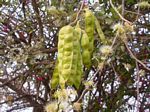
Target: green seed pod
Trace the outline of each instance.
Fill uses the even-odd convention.
[[[82,36],[82,29],[80,28],[79,21],[78,21],[76,26],[75,27],[76,33],[78,34],[75,34],[79,36],[77,36],[79,41],[80,41],[80,40]]]
[[[86,49],[84,50],[88,49],[89,51],[89,45],[90,43],[89,38],[87,34],[84,30],[82,30],[82,34],[83,32],[81,40],[81,45],[82,49]]]
[[[57,61],[55,67],[52,78],[50,85],[51,85],[51,89],[52,87],[53,89],[57,87],[55,86],[57,86],[59,82],[59,78],[58,67],[58,63]]]
[[[82,68],[82,61],[81,48],[79,39],[81,38],[81,30],[80,28],[74,29],[73,27],[69,26],[64,26],[64,27],[60,29],[59,33],[58,50],[58,62],[59,62],[55,68],[53,78],[51,82],[53,88],[54,87],[55,87],[59,84],[62,89],[66,87],[64,86],[67,84],[71,85],[75,85],[77,89],[78,87],[79,89],[80,81],[81,83],[81,78],[83,73]]]
[[[89,43],[90,41],[89,48],[91,53],[93,53],[94,45],[94,27],[95,21],[94,23],[95,19],[95,18],[93,14],[89,9],[85,9],[85,30],[89,38]]]
[[[82,53],[82,57],[83,63],[85,66],[85,67],[90,68],[91,62],[91,51],[90,53],[91,49],[89,48],[91,48],[90,44],[92,44],[90,41],[88,36],[85,31],[82,31],[83,34],[81,40]]]
[[[90,68],[91,64],[91,60],[90,51],[86,50],[85,49],[82,53],[83,64],[88,68]]]
[[[95,16],[95,23],[96,29],[100,38],[100,40],[103,44],[107,44],[108,43],[106,38],[105,37],[105,36],[99,23],[99,22]]]
[[[65,26],[60,29],[59,33],[58,48],[58,59],[59,63],[58,66],[59,80],[59,84],[62,85],[64,85],[60,87],[64,87],[64,86],[71,74],[72,55],[73,45],[73,41],[74,35],[73,37],[74,28],[68,25],[69,26]]]
[[[81,48],[79,39],[82,37],[80,37],[81,35],[81,30],[78,26],[78,29],[75,28],[74,34],[74,38],[75,36],[77,40],[74,39],[74,45],[73,54],[72,69],[72,71],[73,69],[72,74],[70,78],[68,83],[71,85],[75,85],[76,89],[77,87],[78,89],[81,82],[81,78],[83,73],[82,66],[82,61]]]

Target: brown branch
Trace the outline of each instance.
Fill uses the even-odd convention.
[[[150,67],[149,69],[143,62],[136,58],[136,57],[132,52],[129,47],[128,48],[127,42],[124,42],[125,45],[130,54],[133,59],[134,59],[143,66],[146,70],[150,71]]]
[[[24,98],[25,97],[27,97],[27,95],[23,96],[21,96],[13,99],[12,102],[18,101]],[[7,103],[11,102],[9,101],[11,100],[5,100],[7,101],[0,102],[0,105]]]
[[[13,110],[17,110],[22,109],[27,107],[31,107],[31,105],[29,104],[24,104],[20,105],[18,107],[18,105],[13,107],[10,109],[5,112],[12,112]]]
[[[123,17],[118,11],[114,5],[113,6],[112,0],[110,0],[110,4],[114,10],[122,20],[130,24],[131,24],[133,23]]]
[[[37,21],[39,25],[40,35],[40,37],[43,37],[43,24],[41,19],[40,14],[38,7],[37,1],[36,0],[32,0],[32,3],[33,9],[36,15]]]
[[[81,12],[83,8],[84,4],[84,0],[83,0],[79,10],[77,13],[76,19],[71,23],[69,24],[72,25],[74,24],[78,21],[79,15]]]
[[[138,6],[137,14],[138,13],[139,15],[140,11],[140,7]],[[135,21],[137,21],[139,17],[139,16],[138,14]],[[141,2],[141,0],[138,1]],[[139,5],[139,4],[138,3],[138,5]]]
[[[0,86],[1,87],[2,87],[8,84],[9,83],[10,83],[20,77],[19,75],[15,77],[10,80],[4,79],[0,79],[0,83],[1,81],[2,83]]]
[[[39,104],[35,99],[35,97],[32,97],[37,95],[32,95],[27,93],[19,88],[17,88],[17,84],[13,85],[10,81],[7,81],[7,79],[0,79],[0,82],[5,83],[6,80],[7,83],[5,85],[17,93],[19,96],[28,96],[24,98],[26,99],[23,99],[27,101],[31,104],[31,106],[35,107],[36,106],[42,107],[42,104]],[[43,101],[41,99],[43,98],[40,98],[40,101]],[[38,98],[39,100],[39,97]]]
[[[19,89],[21,89],[26,81],[29,75],[28,73],[26,76],[25,75],[20,85]]]
[[[82,93],[78,100],[77,101],[77,102],[81,102],[80,101],[89,90],[89,88],[85,88]]]
[[[137,74],[136,72],[137,76],[137,80],[136,78],[137,83],[136,86],[137,86],[136,90],[137,96],[137,107],[136,105],[137,112],[139,112],[140,100],[139,92],[140,94],[139,90],[140,86],[139,88],[140,84],[139,86],[140,79],[139,68],[137,61],[136,64]]]
[[[124,11],[128,13],[136,14],[137,15],[144,16],[144,15],[136,12],[130,11],[125,9]]]

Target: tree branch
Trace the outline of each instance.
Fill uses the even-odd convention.
[[[37,21],[39,25],[40,35],[40,37],[43,37],[43,26],[42,21],[40,15],[39,9],[38,8],[37,1],[36,0],[32,0],[32,3],[33,9],[36,15]]]
[[[136,56],[134,56],[134,55],[128,46],[126,42],[124,42],[125,45],[130,54],[133,59],[134,59],[143,66],[146,70],[150,71],[150,67],[149,69],[143,62],[136,58]]]

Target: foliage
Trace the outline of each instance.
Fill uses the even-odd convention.
[[[104,112],[127,111],[134,110],[138,112],[145,111],[149,111],[150,82],[150,23],[149,19],[150,14],[149,9],[150,3],[147,1],[138,2],[134,0],[114,0],[96,0],[89,0],[89,2],[84,2],[77,0],[47,0],[17,0],[0,0],[0,88],[0,101],[1,111],[12,111],[32,107],[34,112],[42,112],[46,109],[48,112],[63,111],[68,112],[72,109],[78,111],[96,112],[100,111]]]

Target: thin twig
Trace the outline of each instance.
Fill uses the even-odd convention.
[[[1,87],[2,87],[8,84],[9,83],[10,83],[20,77],[20,75],[19,75],[15,77],[10,80],[4,79],[0,79],[0,83],[1,81],[2,83],[0,86]]]
[[[122,0],[122,15],[124,18],[124,13],[125,9],[124,6],[125,8],[124,3],[125,5],[125,0]]]
[[[118,11],[115,7],[112,2],[112,0],[110,0],[110,3],[112,7],[122,20],[130,24],[131,24],[133,23],[123,17]]]
[[[149,69],[143,62],[136,58],[136,56],[134,56],[134,55],[128,46],[126,42],[124,42],[125,45],[130,54],[133,59],[134,59],[139,63],[146,69],[149,71],[150,71],[150,67]]]
[[[77,13],[76,19],[71,23],[69,24],[71,25],[75,24],[78,20],[79,15],[81,12],[83,8],[84,4],[84,0],[83,0],[79,10]]]
[[[114,72],[118,77],[119,81],[121,81],[121,79],[119,75],[116,71],[114,65],[111,63],[112,68]]]
[[[117,37],[117,35],[116,35],[113,40],[111,47],[112,49],[115,44]]]
[[[126,12],[138,15],[143,16],[143,14],[142,14],[135,12],[127,10],[124,11]]]
[[[86,93],[87,91],[88,93],[89,88],[85,88],[82,93],[78,100],[77,101],[77,102],[81,102],[80,101],[84,96]]]
[[[36,0],[32,0],[32,3],[33,9],[35,12],[37,20],[39,27],[40,37],[43,37],[43,24],[41,19],[40,12],[38,8],[38,4],[37,4]]]
[[[139,68],[137,61],[136,63],[137,75],[137,86],[136,90],[137,94],[137,107],[136,105],[137,112],[139,112],[139,104],[140,100],[139,93],[139,83],[140,79]]]
[[[139,5],[137,11],[138,14],[135,21],[137,21],[139,17],[140,9]],[[141,2],[141,0],[138,1]]]
[[[94,77],[96,77],[97,74],[100,71],[100,69],[97,70],[96,72],[94,73],[93,77],[90,78],[88,81],[90,81],[94,79]],[[93,78],[93,79],[92,79]]]

